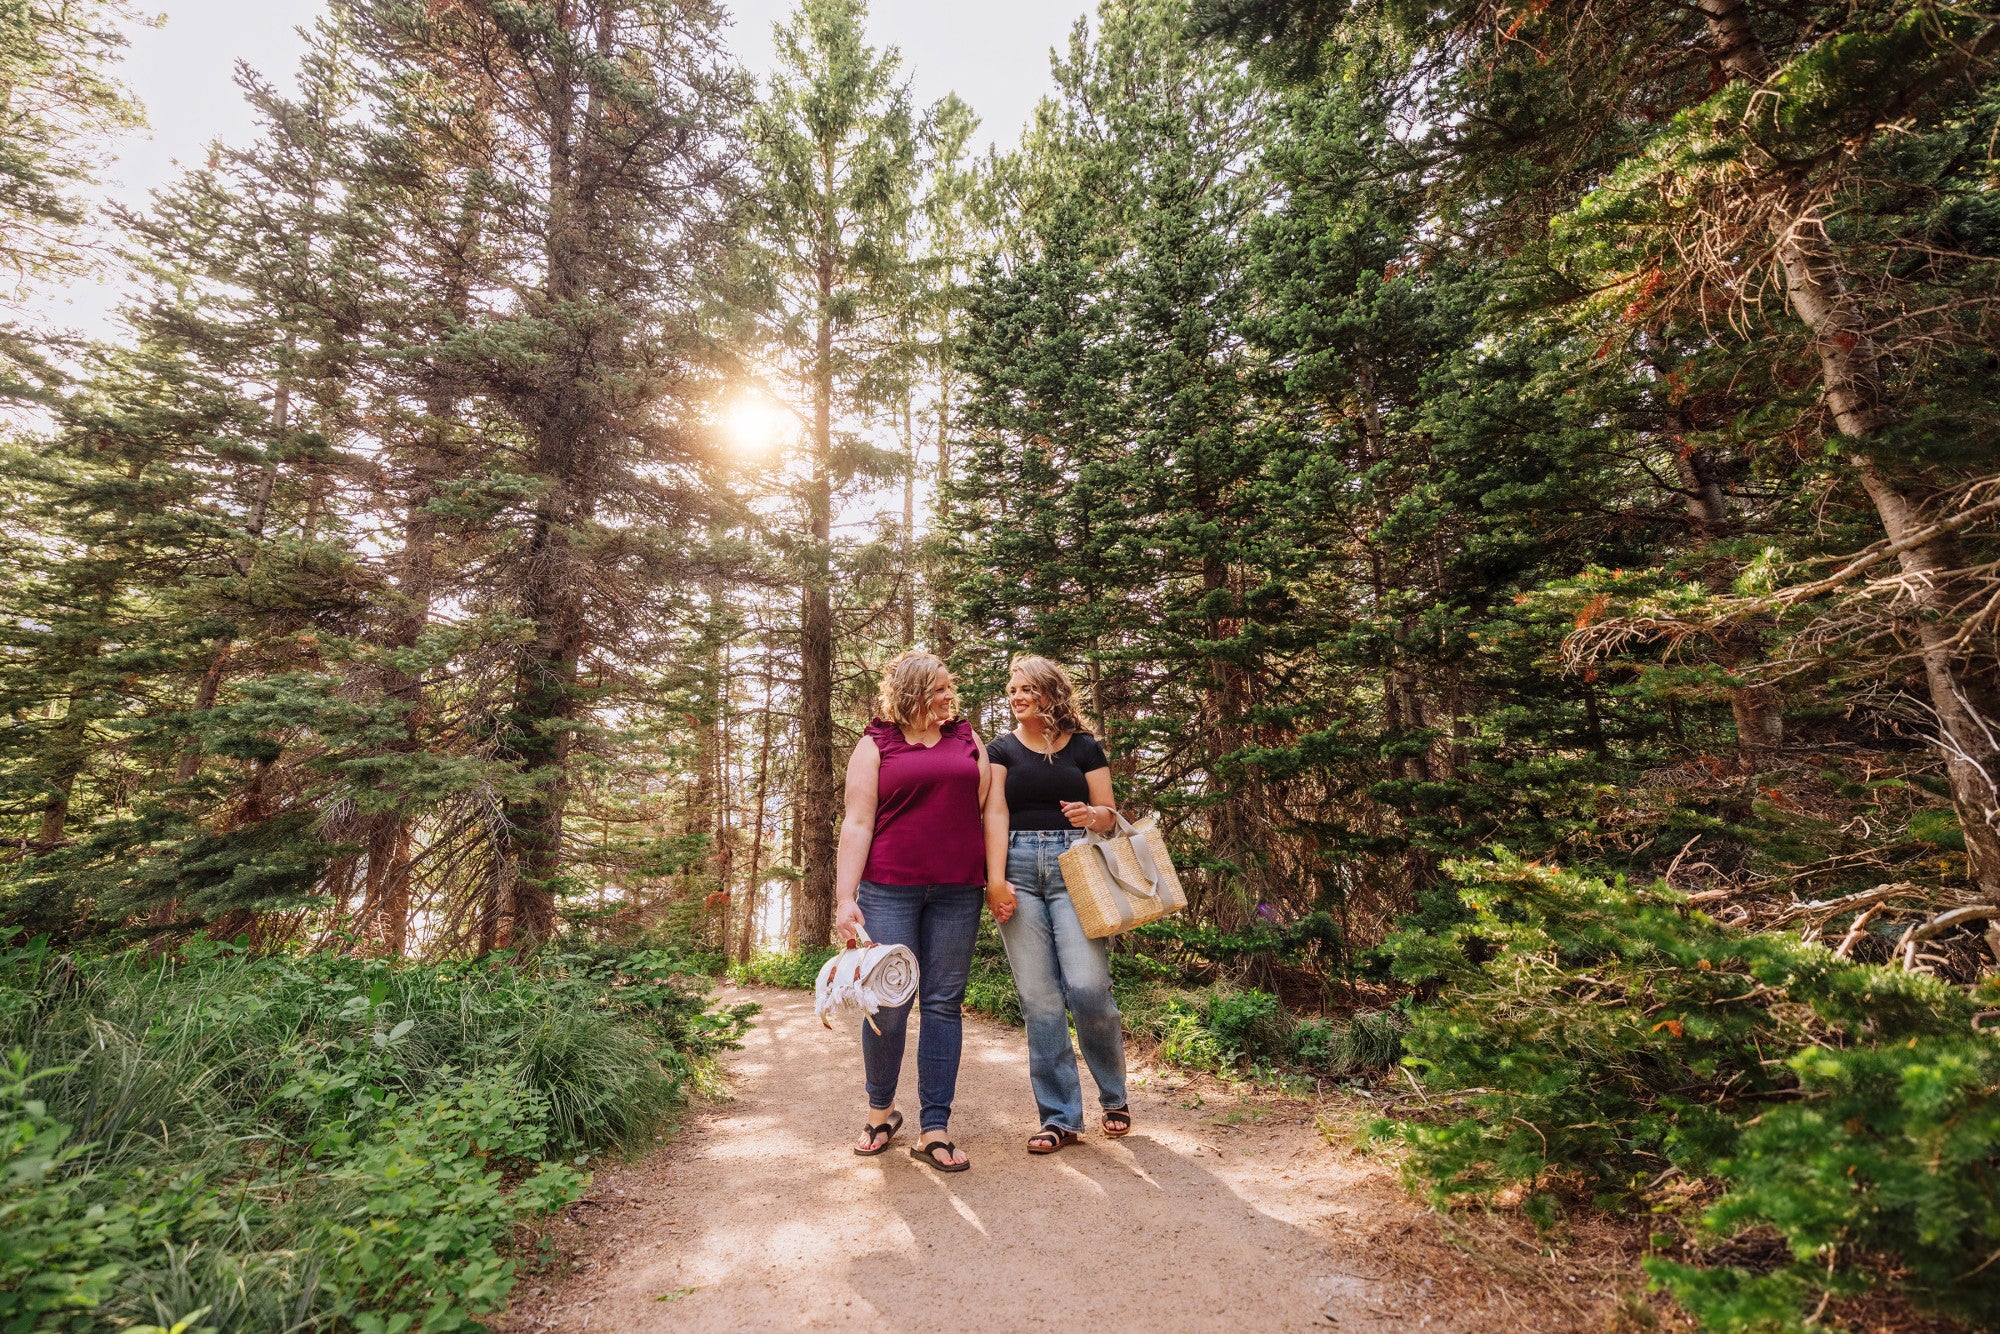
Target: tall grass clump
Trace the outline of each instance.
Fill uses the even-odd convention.
[[[515,1228],[578,1197],[588,1155],[641,1143],[680,1105],[696,1063],[738,1036],[752,1006],[716,1013],[670,953],[548,954],[522,967],[503,960],[402,964],[325,954],[262,957],[197,939],[172,958],[137,951],[95,958],[52,956],[38,941],[0,951],[0,1171],[0,1329],[99,1329],[136,1323],[232,1330],[456,1330],[503,1306],[516,1274]]]

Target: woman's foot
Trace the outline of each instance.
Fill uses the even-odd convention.
[[[1080,1137],[1077,1133],[1054,1126],[1047,1126],[1030,1137],[1026,1146],[1028,1154],[1044,1155],[1053,1153],[1068,1145],[1079,1142]]]
[[[903,1116],[893,1108],[877,1110],[871,1108],[861,1136],[854,1148],[856,1154],[862,1156],[875,1156],[885,1151],[903,1123]]]
[[[1102,1125],[1104,1134],[1110,1138],[1122,1137],[1130,1132],[1132,1121],[1128,1107],[1106,1109],[1103,1113]]]
[[[919,1145],[910,1150],[911,1156],[925,1161],[938,1170],[950,1172],[963,1171],[969,1167],[969,1161],[950,1140],[945,1130],[926,1131],[921,1138]]]

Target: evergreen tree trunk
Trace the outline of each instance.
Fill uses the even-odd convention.
[[[915,480],[917,465],[917,443],[915,434],[911,390],[906,384],[902,397],[902,422],[907,470],[903,477],[902,528],[899,551],[901,587],[901,644],[906,650],[914,645],[916,637],[916,613],[914,551]]]
[[[524,609],[537,633],[520,659],[507,731],[510,745],[530,786],[526,795],[510,796],[505,805],[507,835],[516,867],[510,902],[502,907],[500,943],[532,946],[551,938],[555,927],[554,883],[561,866],[564,819],[568,795],[566,770],[573,742],[573,720],[584,628],[583,588],[572,565],[571,538],[576,524],[589,518],[587,501],[561,482],[551,489],[535,518]],[[540,440],[544,476],[561,477],[585,446],[559,412]]]
[[[1228,763],[1226,758],[1248,747],[1250,737],[1245,720],[1251,707],[1248,673],[1238,664],[1221,655],[1210,655],[1206,663],[1208,679],[1204,692],[1204,708],[1210,727],[1209,780],[1218,790],[1209,809],[1210,854],[1235,865],[1239,884],[1247,890],[1259,880],[1263,868],[1259,832],[1262,792],[1254,774]],[[1203,583],[1208,606],[1226,597],[1234,607],[1237,590],[1229,567],[1218,557],[1204,560]],[[1227,928],[1239,927],[1245,919],[1242,905],[1218,893],[1206,905],[1210,919]],[[1226,617],[1213,620],[1207,629],[1212,640],[1225,641],[1241,631],[1240,619]]]
[[[800,800],[797,807],[803,858],[796,931],[800,947],[814,948],[831,940],[834,910],[836,835],[839,814],[833,750],[832,685],[834,630],[830,598],[831,439],[833,383],[833,316],[834,276],[831,235],[823,235],[824,250],[819,267],[819,308],[815,337],[813,455],[808,500],[811,543],[802,598],[800,694]],[[832,197],[833,162],[823,157],[827,199]],[[834,221],[827,215],[822,224],[830,231]]]
[[[64,841],[72,791],[83,766],[86,754],[84,713],[73,689],[64,697],[65,716],[52,738],[51,752],[57,763],[57,771],[50,780],[41,812],[36,847],[42,850],[54,849]]]
[[[1728,687],[1728,696],[1737,735],[1739,767],[1746,773],[1758,771],[1767,756],[1781,745],[1785,734],[1779,693],[1770,684],[1757,684]],[[1691,525],[1699,537],[1720,534],[1727,522],[1727,502],[1717,467],[1706,449],[1682,446],[1673,453]],[[1722,663],[1733,670],[1760,652],[1757,636],[1746,629],[1731,629],[1717,637]],[[1727,592],[1727,579],[1717,578],[1708,581],[1713,592]]]
[[[763,706],[760,728],[761,733],[754,803],[753,828],[745,887],[742,931],[738,940],[737,955],[739,961],[747,964],[751,958],[756,936],[756,915],[760,890],[761,863],[765,837],[767,788],[772,738],[772,718],[769,671],[764,677]]]
[[[895,51],[878,52],[865,41],[863,0],[802,0],[790,20],[775,30],[779,69],[750,122],[762,187],[756,238],[775,283],[772,354],[798,402],[812,404],[802,498],[806,530],[795,547],[800,588],[796,837],[803,879],[797,887],[796,940],[811,948],[831,940],[840,795],[832,712],[837,632],[833,603],[831,517],[839,490],[860,474],[887,471],[866,456],[834,455],[835,426],[860,421],[880,408],[879,386],[906,368],[910,320],[910,258],[898,238],[907,238],[920,173],[919,128]]]
[[[289,428],[292,389],[290,368],[296,353],[296,334],[288,331],[284,340],[285,354],[273,394],[271,418],[272,438],[270,452],[259,470],[257,487],[234,562],[239,575],[247,579],[252,570],[254,550],[263,540],[276,487],[279,448]],[[197,717],[213,708],[234,646],[235,632],[223,634],[198,686],[191,713]],[[200,771],[201,753],[198,742],[191,737],[177,765],[176,780],[185,783]]]
[[[716,849],[715,861],[720,899],[718,910],[719,951],[726,958],[730,955],[734,870],[733,829],[731,819],[734,795],[732,788],[730,760],[732,745],[726,702],[728,697],[726,678],[722,696],[725,705],[718,713],[715,725],[715,780],[717,796],[712,815],[712,826]]]
[[[406,948],[409,913],[412,839],[409,814],[399,802],[372,817],[363,903],[356,920],[357,934],[375,951],[399,958]],[[429,625],[435,593],[437,522],[429,507],[439,491],[433,473],[441,457],[449,406],[437,401],[430,405],[437,455],[409,500],[404,519],[404,540],[398,563],[397,595],[401,605],[383,638],[385,647],[404,650],[415,646]],[[394,665],[382,671],[382,695],[401,708],[405,735],[389,747],[392,753],[410,756],[421,749],[422,680]]]
[[[521,609],[535,631],[519,659],[506,738],[528,784],[526,793],[506,799],[504,833],[512,866],[510,901],[502,903],[495,936],[500,944],[532,947],[551,938],[555,929],[555,882],[561,868],[569,757],[585,622],[585,574],[572,548],[576,534],[594,515],[589,483],[595,469],[592,414],[581,385],[593,369],[581,361],[589,353],[587,339],[552,354],[547,395],[534,426],[534,474],[543,481],[524,570]],[[585,294],[586,247],[577,189],[574,73],[559,54],[546,118],[548,211],[544,285],[549,308],[570,312]],[[595,111],[594,84],[585,117]]]

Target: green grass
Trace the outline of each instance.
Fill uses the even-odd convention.
[[[327,954],[259,958],[199,940],[175,958],[136,952],[93,958],[53,957],[37,943],[0,952],[0,1156],[0,1329],[80,1330],[192,1320],[191,1330],[460,1330],[503,1305],[517,1274],[519,1229],[580,1195],[588,1156],[645,1144],[668,1123],[704,1057],[738,1037],[753,1006],[716,1014],[671,953],[549,954],[523,968],[503,960],[406,965]]]

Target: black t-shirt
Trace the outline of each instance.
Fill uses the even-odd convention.
[[[1087,802],[1089,798],[1086,773],[1109,766],[1101,745],[1087,733],[1075,732],[1065,746],[1050,758],[1026,747],[1010,731],[992,739],[987,746],[989,762],[1006,767],[1005,795],[1010,811],[1010,830],[1069,829],[1073,827],[1060,808],[1061,801]]]

